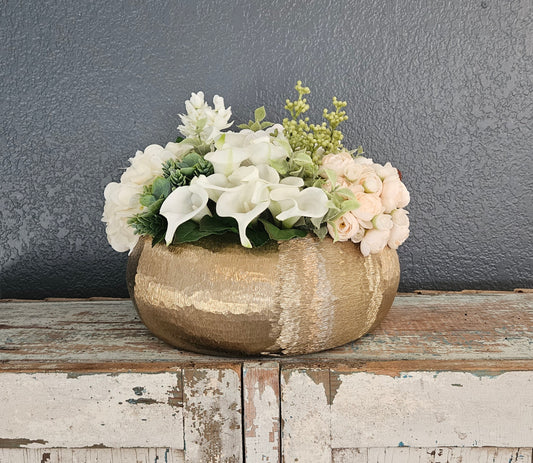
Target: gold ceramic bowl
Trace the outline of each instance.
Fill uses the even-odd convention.
[[[142,238],[129,257],[127,277],[129,292],[143,322],[154,335],[177,347],[202,353],[254,355],[311,353],[335,347],[357,339],[379,324],[391,307],[399,282],[399,265],[397,252],[387,247],[380,253],[363,258],[358,247],[351,242],[333,242],[329,237],[322,240],[309,236],[250,249],[243,248],[239,243],[224,237],[205,238],[197,242],[167,247],[162,244],[151,247],[151,239]]]

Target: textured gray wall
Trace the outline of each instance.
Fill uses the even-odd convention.
[[[91,2],[6,0],[1,2],[1,110],[2,120],[0,162],[0,297],[91,296],[125,296],[125,254],[116,254],[107,244],[101,218],[104,185],[118,178],[130,155],[152,143],[163,143],[177,136],[178,114],[191,91],[204,90],[209,97],[218,92],[230,104],[238,121],[248,120],[254,108],[265,103],[270,120],[283,117],[282,103],[299,77],[313,90],[310,100],[319,113],[333,94],[349,102],[350,119],[345,128],[347,145],[362,145],[377,162],[390,161],[402,171],[411,195],[411,237],[400,249],[403,289],[509,289],[531,285],[531,216],[533,121],[533,8],[530,0],[406,1],[181,1],[121,2],[101,0]]]

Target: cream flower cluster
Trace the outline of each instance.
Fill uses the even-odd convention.
[[[231,107],[225,108],[223,98],[215,94],[213,99],[214,109],[204,101],[204,92],[200,92],[191,94],[191,99],[186,101],[186,105],[187,115],[179,115],[183,125],[178,125],[178,129],[184,137],[192,139],[198,139],[203,143],[210,144],[220,135],[221,131],[228,128],[233,124],[229,122],[231,115]]]
[[[152,183],[154,179],[162,174],[162,163],[169,159],[178,157],[185,151],[190,150],[190,146],[170,142],[164,147],[155,144],[149,145],[144,151],[138,151],[134,157],[129,159],[130,165],[121,176],[120,183],[112,182],[107,185],[104,191],[105,203],[102,221],[107,224],[106,229],[108,241],[115,250],[119,252],[130,251],[138,241],[139,236],[135,234],[133,229],[128,223],[128,219],[145,209],[138,201],[145,185]]]
[[[329,234],[337,241],[352,241],[360,244],[361,251],[364,256],[379,252],[387,245],[393,249],[397,249],[407,238],[409,234],[409,225],[408,212],[403,209],[409,202],[410,198],[409,193],[399,176],[398,170],[387,163],[383,166],[361,156],[354,157],[348,152],[329,154],[322,159],[322,175],[326,178],[326,170],[333,171],[337,177],[335,186],[326,183],[325,188],[331,191],[333,187],[346,188],[351,191],[359,204],[357,208],[347,212],[339,218],[327,225]]]
[[[245,247],[253,247],[246,233],[247,227],[268,209],[276,219],[280,221],[288,228],[298,221],[301,217],[322,218],[328,210],[328,197],[322,189],[313,187],[303,189],[304,183],[302,178],[289,176],[282,179],[277,171],[269,165],[270,161],[287,157],[291,150],[283,134],[282,126],[274,126],[268,129],[256,131],[244,130],[238,133],[227,132],[218,139],[216,144],[218,148],[204,156],[214,165],[214,174],[209,176],[201,175],[193,179],[190,185],[177,188],[166,198],[161,207],[160,214],[167,219],[168,225],[165,241],[170,245],[177,227],[189,220],[199,222],[205,215],[211,215],[207,205],[209,198],[216,203],[216,213],[221,217],[233,217],[237,223],[241,244]]]

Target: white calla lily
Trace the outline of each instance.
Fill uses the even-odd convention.
[[[238,186],[244,183],[250,182],[254,182],[258,181],[259,177],[259,171],[257,167],[253,166],[241,166],[235,170],[232,174],[228,176],[228,182],[234,186]]]
[[[246,235],[246,229],[250,223],[269,207],[270,200],[267,185],[262,182],[254,182],[252,183],[245,183],[238,187],[233,188],[223,193],[218,200],[216,208],[217,214],[222,217],[232,217],[238,222],[239,235],[241,243],[244,247],[252,248],[250,241]]]
[[[243,148],[229,148],[227,149],[220,149],[206,154],[204,158],[213,164],[214,172],[223,174],[227,176],[231,175],[241,164],[244,161],[249,158],[250,154],[249,151]]]
[[[208,198],[216,202],[220,196],[223,192],[228,190],[233,187],[226,176],[222,174],[213,174],[209,176],[202,175],[195,177],[191,180],[191,185],[198,185],[207,191]]]
[[[274,217],[278,220],[282,221],[285,228],[290,228],[302,217],[321,218],[328,212],[328,198],[325,192],[321,188],[311,187],[300,191],[297,187],[288,186],[285,188],[277,188],[271,191],[270,198],[277,203],[277,206],[282,210]]]
[[[182,186],[173,191],[165,200],[161,206],[160,210],[160,214],[166,218],[168,223],[167,231],[165,237],[167,245],[171,244],[176,230],[179,226],[189,220],[200,221],[203,216],[212,215],[207,207],[208,197],[207,191],[199,185]]]

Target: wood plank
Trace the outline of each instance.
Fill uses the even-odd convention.
[[[156,448],[88,449],[49,448],[35,449],[4,449],[0,448],[0,463],[93,463],[97,462],[108,463],[151,463],[160,461],[167,463],[184,463],[184,454],[183,450],[164,448]]]
[[[281,372],[281,401],[282,423],[282,451],[284,462],[299,462],[330,463],[332,459],[330,428],[331,417],[330,402],[329,371],[308,369],[304,370],[287,369],[283,368]]]
[[[416,371],[406,373],[398,377],[360,372],[355,373],[331,372],[331,426],[332,444],[333,448],[382,447],[397,447],[464,446],[531,447],[533,436],[533,372],[508,372],[496,375],[459,372],[424,372]]]
[[[185,432],[186,462],[194,463],[203,462],[207,463],[216,462],[238,463],[243,461],[243,455],[241,389],[241,369],[239,364],[233,368],[221,369],[188,368],[184,370],[183,378],[184,382],[184,424]]]
[[[490,463],[530,463],[532,456],[531,448],[526,449],[514,448],[419,448],[398,447],[392,448],[333,449],[333,463]]]
[[[265,462],[281,462],[280,429],[279,365],[275,363],[246,362],[243,366],[243,385],[244,437],[245,459],[246,463]]]
[[[326,352],[294,358],[275,358],[280,363],[297,367],[301,364],[312,366],[345,364],[351,366],[372,362],[407,361],[512,361],[523,360],[529,363],[533,358],[533,293],[481,293],[473,294],[403,295],[397,297],[389,314],[378,329],[360,340]],[[106,371],[112,363],[134,368],[137,363],[145,370],[150,367],[155,371],[163,371],[171,366],[187,367],[193,365],[211,366],[234,362],[234,359],[196,354],[175,349],[152,336],[140,321],[130,301],[80,301],[76,302],[5,302],[0,304],[0,369],[4,371],[34,371],[59,368],[63,371],[77,371],[78,367]]]
[[[0,373],[0,417],[0,447],[136,447],[166,447],[183,450],[183,410],[181,400],[181,373],[165,373],[146,375],[134,373],[113,374],[76,375],[61,373],[40,373],[30,374]]]

